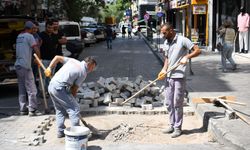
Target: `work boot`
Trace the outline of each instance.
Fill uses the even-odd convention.
[[[64,132],[58,132],[57,137],[57,138],[61,138],[65,137],[65,136]]]
[[[182,132],[181,133],[181,129],[177,128],[175,128],[174,131],[171,136],[173,138],[179,137],[180,136]]]
[[[174,128],[171,126],[167,128],[162,130],[162,133],[166,134],[170,134],[170,133],[174,132]]]
[[[20,115],[28,115],[28,111],[20,111]]]
[[[237,65],[235,63],[232,68],[233,71],[237,69]]]
[[[35,116],[39,116],[44,115],[38,110],[34,110],[36,111],[29,111],[29,115],[30,117]]]

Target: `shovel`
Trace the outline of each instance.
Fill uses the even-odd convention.
[[[148,84],[140,90],[130,97],[120,104],[122,106],[136,96],[144,90],[159,80],[159,78],[156,78],[155,80]],[[176,65],[174,65],[170,68],[168,70],[166,73],[166,74],[175,69],[181,64],[179,63]]]
[[[49,110],[47,101],[46,97],[45,90],[43,82],[43,80],[40,67],[38,69],[40,81],[41,86],[42,90],[43,97],[45,108],[45,114],[49,114],[50,111]]]

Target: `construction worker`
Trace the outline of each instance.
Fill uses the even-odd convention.
[[[53,77],[50,82],[48,89],[48,91],[53,102],[56,112],[56,121],[58,130],[57,137],[61,138],[65,136],[63,130],[64,132],[65,127],[64,123],[66,114],[68,114],[72,126],[76,126],[79,125],[79,117],[80,109],[79,105],[76,100],[75,97],[77,93],[78,89],[82,84],[86,77],[88,73],[93,71],[97,64],[95,60],[91,57],[87,57],[84,61],[79,61],[75,59],[61,56],[57,55],[53,59],[44,73],[48,77],[52,76],[51,75],[51,71],[59,62],[64,64],[59,70]]]
[[[32,21],[27,21],[24,26],[25,30],[17,36],[16,43],[16,58],[15,67],[17,75],[18,80],[18,84],[19,96],[18,96],[20,108],[20,113],[21,115],[25,115],[29,114],[29,116],[33,116],[40,115],[42,114],[38,111],[37,98],[36,99],[37,89],[35,84],[34,75],[32,69],[32,58],[33,50],[39,57],[40,55],[40,51],[39,49],[36,41],[32,34],[33,30],[35,26]],[[28,102],[27,99],[27,93],[28,95]]]
[[[200,55],[200,50],[198,46],[193,44],[188,38],[176,34],[174,30],[172,24],[167,23],[161,26],[161,32],[164,38],[166,39],[164,43],[165,49],[165,60],[164,65],[162,69],[158,75],[158,79],[163,80],[166,76],[166,94],[165,103],[167,104],[167,108],[169,112],[169,116],[170,124],[169,128],[163,130],[163,133],[168,133],[168,134],[172,133],[171,138],[175,138],[181,135],[182,131],[181,131],[183,119],[183,105],[185,88],[186,80],[185,76],[186,64],[189,59],[196,56]],[[167,72],[168,69],[180,63],[180,65],[174,70]],[[194,50],[192,51],[189,55],[189,50]]]

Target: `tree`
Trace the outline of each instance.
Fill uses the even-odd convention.
[[[124,13],[125,10],[129,8],[130,8],[131,4],[131,1],[129,0],[116,0],[116,3],[110,4],[104,7],[101,11],[102,20],[104,21],[105,17],[116,17],[117,22],[118,21],[123,17]]]

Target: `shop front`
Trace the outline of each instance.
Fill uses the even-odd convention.
[[[177,30],[185,36],[189,37],[193,42],[198,44],[201,45],[207,45],[208,43],[208,29],[207,18],[208,20],[207,13],[207,0],[173,0],[169,1],[170,10],[168,12],[168,16],[167,21],[171,22]]]

